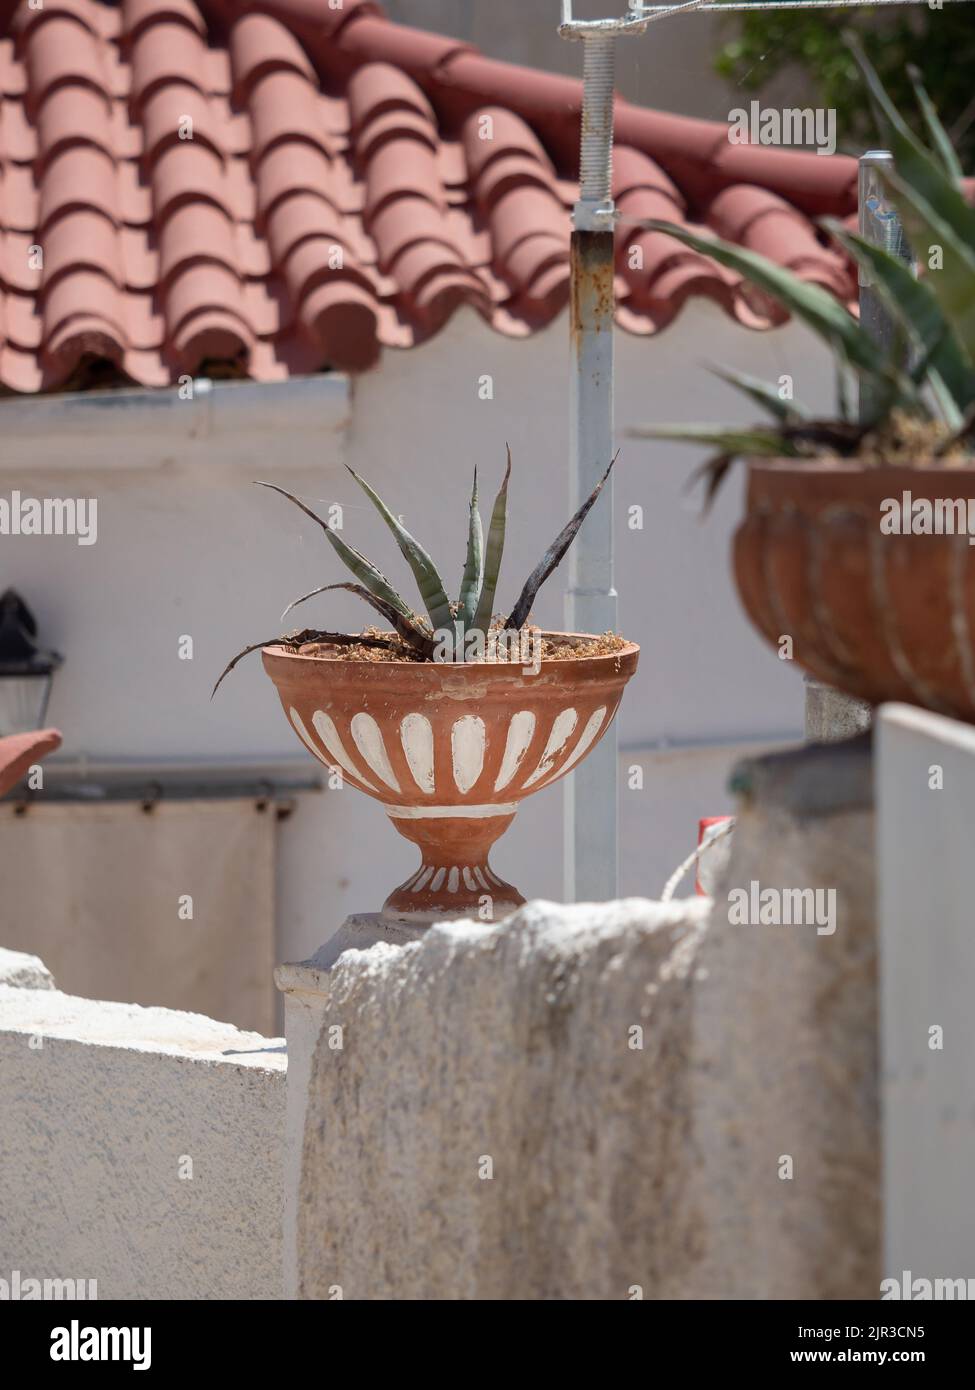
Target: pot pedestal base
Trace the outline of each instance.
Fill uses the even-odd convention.
[[[449,815],[446,808],[427,808],[433,813],[408,816],[390,815],[397,830],[421,849],[422,866],[387,898],[381,916],[385,922],[418,925],[459,918],[498,922],[526,901],[514,887],[499,878],[489,866],[488,851],[514,820],[514,811],[496,815]]]

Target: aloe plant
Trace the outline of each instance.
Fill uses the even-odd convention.
[[[509,447],[505,474],[492,509],[486,543],[479,511],[476,468],[469,506],[466,557],[457,601],[451,602],[436,566],[425,548],[414,538],[365,479],[349,468],[349,473],[371,501],[391,532],[414,577],[424,612],[419,614],[401,595],[379,568],[352,546],[300,499],[275,483],[257,483],[280,494],[320,526],[334,551],[357,582],[328,582],[302,595],[286,607],[285,615],[299,605],[325,593],[342,590],[356,595],[382,615],[418,660],[435,660],[438,650],[438,638],[447,633],[454,660],[465,661],[469,653],[486,650],[489,633],[518,632],[525,626],[537,593],[563,559],[611,472],[615,457],[590,495],[561,531],[527,579],[509,616],[501,622],[494,619],[494,607],[506,535],[508,490],[512,465]],[[277,642],[294,648],[312,641],[392,649],[398,646],[392,636],[347,634],[306,629],[300,632],[252,644],[234,657],[218,679],[213,692],[246,654]]]
[[[837,362],[837,380],[844,384],[850,372],[860,380],[867,405],[859,421],[850,420],[842,393],[836,419],[814,419],[799,403],[780,399],[777,387],[732,371],[717,374],[762,407],[771,419],[752,429],[714,425],[639,426],[630,432],[637,437],[704,443],[718,450],[701,471],[708,479],[708,502],[736,459],[763,455],[808,459],[830,452],[845,456],[855,454],[868,434],[883,432],[896,412],[924,421],[941,421],[937,451],[940,455],[959,445],[967,449],[975,435],[975,212],[965,198],[958,159],[916,72],[910,76],[931,147],[922,143],[899,114],[853,36],[847,38],[861,68],[884,140],[894,156],[894,171],[887,176],[914,256],[926,268],[934,247],[941,247],[942,263],[918,279],[903,262],[827,217],[820,224],[872,278],[897,327],[897,341],[883,349],[833,296],[754,252],[664,221],[651,220],[643,225],[665,234],[729,268],[780,302],[824,342]]]

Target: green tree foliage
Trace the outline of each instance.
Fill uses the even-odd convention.
[[[855,154],[877,142],[862,76],[840,33],[854,30],[895,105],[902,111],[910,107],[912,91],[908,68],[917,67],[967,173],[975,168],[975,11],[970,4],[946,4],[939,10],[922,5],[901,9],[843,9],[816,14],[805,11],[774,11],[729,14],[723,22],[731,36],[718,53],[716,70],[746,92],[755,92],[779,72],[796,67],[805,71],[813,82],[818,103],[836,110],[840,146]]]

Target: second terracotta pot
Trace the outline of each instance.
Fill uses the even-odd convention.
[[[844,463],[799,466],[786,460],[750,464],[746,514],[734,540],[734,568],[739,593],[750,618],[774,646],[791,637],[793,659],[825,683],[870,702],[904,701],[967,720],[975,720],[975,549],[966,530],[953,534],[890,533],[891,501],[903,508],[906,493],[922,513],[975,517],[975,468],[863,468]]]

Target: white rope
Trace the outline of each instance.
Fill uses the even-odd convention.
[[[667,881],[660,898],[660,902],[669,902],[673,897],[675,891],[689,869],[693,866],[718,842],[732,832],[736,819],[732,817],[719,829],[701,843],[678,867]]]

